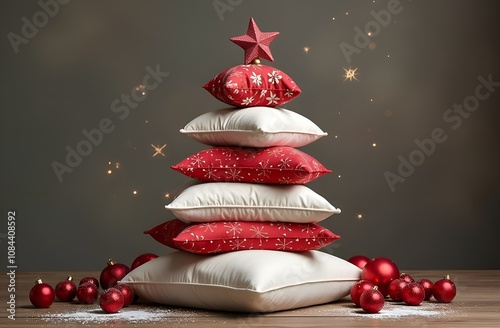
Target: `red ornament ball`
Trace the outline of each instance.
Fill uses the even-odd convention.
[[[65,302],[69,302],[73,300],[76,296],[76,293],[77,287],[73,281],[71,280],[73,280],[72,276],[68,276],[66,280],[61,281],[56,285],[55,290],[55,296],[56,296],[58,300]]]
[[[362,293],[367,290],[371,290],[375,286],[372,282],[364,280],[361,280],[352,286],[350,293],[351,299],[355,305],[359,307],[360,305],[360,298]]]
[[[450,280],[450,276],[446,275],[444,279],[439,280],[434,283],[432,289],[432,294],[438,302],[447,303],[451,302],[455,298],[456,294],[456,287],[454,283]]]
[[[158,257],[158,255],[151,253],[146,253],[138,256],[133,262],[130,269],[133,270],[139,266]]]
[[[372,313],[378,313],[383,307],[385,302],[384,297],[380,291],[375,287],[362,293],[360,299],[360,304],[362,308],[365,312]]]
[[[415,282],[415,281],[411,275],[405,273],[401,273],[399,277],[399,279],[401,279],[407,282],[407,283],[414,282]]]
[[[134,292],[132,288],[129,285],[125,284],[118,284],[116,288],[122,293],[124,300],[123,308],[128,306],[133,302],[134,298]]]
[[[40,308],[47,308],[51,306],[55,298],[55,292],[53,288],[48,283],[43,283],[41,279],[37,279],[34,287],[30,291],[29,297],[31,302],[35,307]]]
[[[355,265],[361,269],[365,266],[368,261],[371,259],[363,255],[356,255],[349,258],[348,261],[349,262]]]
[[[123,307],[124,303],[124,298],[121,292],[116,288],[109,288],[104,291],[100,298],[99,303],[102,310],[107,313],[116,313]]]
[[[425,291],[425,296],[424,300],[428,300],[431,298],[432,294],[432,290],[433,284],[431,280],[427,279],[424,278],[417,281],[424,289]]]
[[[95,302],[97,300],[98,296],[98,287],[92,283],[88,282],[81,285],[77,288],[76,295],[78,300],[82,303],[87,304],[91,304]]]
[[[407,286],[408,282],[402,279],[398,278],[399,279],[395,279],[390,283],[389,288],[389,297],[395,301],[402,301],[402,290]]]
[[[416,306],[421,304],[425,297],[425,291],[423,287],[419,284],[414,282],[410,282],[404,287],[401,293],[402,299],[407,305]]]
[[[376,285],[383,296],[387,296],[389,291],[389,286],[391,282],[399,277],[399,270],[395,263],[389,259],[384,257],[378,257],[380,258],[375,258],[366,263],[363,269],[361,279],[370,281]]]
[[[86,283],[90,283],[94,284],[98,289],[100,287],[99,282],[97,278],[93,277],[85,277],[80,280],[79,285],[85,284]]]
[[[100,284],[103,289],[108,289],[116,286],[118,281],[119,281],[124,277],[130,272],[130,268],[124,264],[118,263],[111,259],[109,259],[107,263],[108,264],[102,271],[100,275]]]

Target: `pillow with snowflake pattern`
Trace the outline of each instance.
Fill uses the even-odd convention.
[[[313,157],[293,147],[278,147],[264,148],[236,147],[217,147],[203,150],[188,157],[171,168],[189,177],[204,181],[239,182],[275,184],[305,184],[316,179],[320,176],[331,172]]]
[[[203,88],[210,92],[214,97],[227,104],[239,107],[266,106],[271,107],[282,105],[288,102],[300,94],[301,90],[290,77],[278,69],[265,65],[249,64],[251,65],[238,65],[225,70],[204,85]]]
[[[170,227],[174,226],[179,227],[183,224],[180,220],[174,219],[161,224],[145,232],[162,244],[177,249],[199,254],[206,254],[257,249],[287,251],[293,251],[297,252],[320,249],[332,243],[340,237],[329,230],[314,223],[301,224],[297,223],[275,222],[213,222],[194,224],[185,224],[185,228],[173,237]]]

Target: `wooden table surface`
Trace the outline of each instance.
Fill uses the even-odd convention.
[[[413,307],[387,300],[383,310],[377,314],[367,314],[353,305],[348,297],[333,303],[294,310],[265,314],[230,313],[171,307],[142,303],[132,305],[121,310],[118,314],[106,315],[99,308],[98,303],[91,305],[80,304],[76,301],[69,303],[55,301],[49,309],[34,309],[29,300],[29,291],[38,277],[53,286],[71,274],[78,285],[80,278],[91,275],[98,277],[98,272],[80,272],[76,273],[50,272],[16,273],[16,305],[15,320],[8,319],[7,288],[9,281],[4,273],[0,279],[2,312],[0,326],[5,327],[55,326],[64,327],[96,326],[115,327],[234,327],[244,328],[255,327],[440,327],[500,327],[500,271],[455,271],[446,272],[436,271],[408,271],[415,278],[428,278],[435,282],[448,273],[457,286],[457,295],[453,302],[445,304],[427,300],[419,306]]]

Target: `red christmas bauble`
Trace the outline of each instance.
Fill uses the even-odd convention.
[[[151,253],[146,253],[138,256],[133,262],[130,269],[133,270],[139,266],[145,263],[158,257],[158,255]]]
[[[56,285],[55,290],[55,294],[57,298],[61,301],[68,302],[72,301],[76,296],[76,293],[77,287],[73,281],[71,280],[73,280],[72,276],[68,276],[66,280],[61,281]]]
[[[80,280],[79,285],[86,284],[84,283],[89,283],[89,282],[94,284],[98,289],[99,287],[99,282],[97,278],[93,277],[85,277]]]
[[[76,295],[78,300],[82,303],[87,304],[91,304],[95,302],[97,300],[98,296],[98,287],[92,283],[88,282],[81,285],[77,288]]]
[[[370,281],[376,285],[384,297],[388,295],[389,286],[391,282],[399,277],[399,270],[395,263],[393,263],[390,259],[383,257],[378,257],[380,258],[375,258],[366,263],[363,269],[361,279]]]
[[[455,298],[456,294],[456,287],[454,283],[450,280],[450,276],[446,275],[444,279],[439,280],[434,283],[432,289],[432,293],[434,297],[438,302],[449,303]]]
[[[376,285],[375,287],[362,293],[360,299],[360,304],[363,310],[369,313],[378,313],[383,307],[385,302],[384,297],[377,288]]]
[[[362,293],[367,290],[371,290],[375,286],[372,282],[364,280],[361,280],[352,286],[350,293],[351,299],[354,303],[355,305],[359,307],[360,305],[360,298]]]
[[[100,298],[99,302],[100,306],[104,312],[109,313],[115,313],[119,311],[123,307],[124,303],[124,298],[121,292],[116,288],[109,288],[104,291]]]
[[[433,284],[431,280],[427,279],[424,278],[417,281],[424,289],[425,291],[425,296],[424,300],[429,300],[432,296],[432,290]]]
[[[410,282],[404,287],[401,293],[402,299],[407,305],[416,306],[421,304],[425,297],[425,291],[423,287],[419,284],[414,282]]]
[[[100,275],[100,284],[103,289],[107,289],[116,286],[118,281],[119,281],[124,277],[130,272],[130,268],[124,264],[118,263],[111,259],[109,259],[107,263],[108,264],[102,271]]]
[[[390,283],[389,288],[389,296],[395,301],[402,301],[402,291],[404,287],[408,284],[408,282],[402,279],[398,278],[399,279],[395,279]]]
[[[414,282],[415,282],[415,281],[411,275],[405,273],[401,273],[399,277],[399,279],[401,279],[407,282],[407,283]]]
[[[53,288],[48,283],[43,283],[41,279],[37,279],[35,282],[35,286],[31,288],[29,296],[30,301],[35,307],[40,308],[47,308],[51,306],[55,298],[55,292]]]
[[[115,287],[122,293],[124,300],[123,308],[128,306],[133,302],[134,298],[134,292],[132,288],[129,285],[125,284],[119,284]]]
[[[348,261],[349,262],[355,265],[361,269],[365,266],[368,261],[371,259],[363,255],[356,255],[349,258]]]

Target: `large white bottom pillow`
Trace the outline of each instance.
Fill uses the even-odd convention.
[[[202,255],[179,251],[159,257],[140,266],[132,271],[119,282],[129,284],[138,295],[152,302],[168,305],[190,307],[214,310],[246,312],[271,312],[309,306],[331,302],[348,295],[353,284],[360,279],[361,270],[347,261],[320,251],[295,252],[286,252],[266,250],[247,250],[214,255]]]

